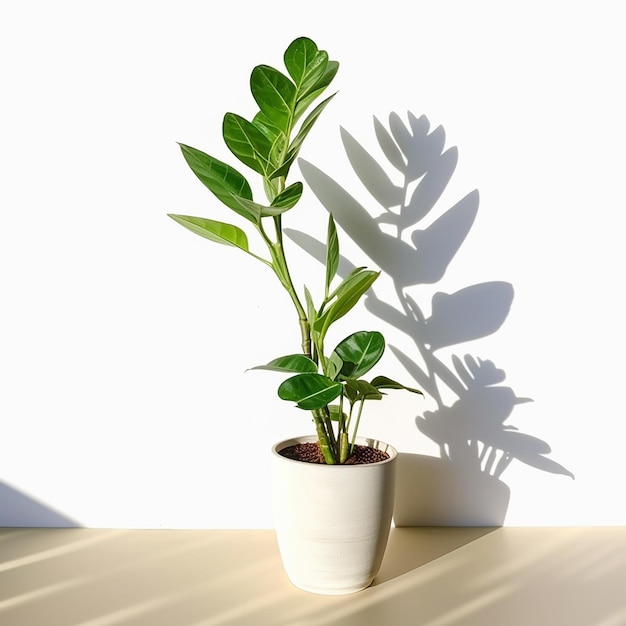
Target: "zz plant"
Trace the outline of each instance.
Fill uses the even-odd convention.
[[[232,112],[225,113],[222,129],[223,139],[234,156],[261,178],[266,198],[265,202],[255,202],[250,183],[241,173],[229,165],[195,148],[179,144],[185,160],[198,179],[224,204],[252,227],[268,252],[265,257],[251,250],[246,232],[238,226],[206,218],[171,214],[171,218],[189,230],[214,242],[238,248],[271,269],[288,294],[297,314],[301,338],[301,352],[280,357],[254,369],[266,369],[290,374],[278,388],[279,398],[296,403],[299,408],[312,413],[321,452],[327,464],[344,463],[352,453],[365,400],[381,400],[386,389],[402,389],[421,394],[419,390],[404,386],[384,376],[377,376],[368,381],[363,378],[382,357],[385,347],[384,335],[375,331],[358,331],[344,339],[329,353],[326,349],[327,334],[332,325],[352,309],[379,276],[379,272],[359,267],[340,280],[337,276],[340,255],[338,237],[333,216],[329,215],[327,230],[324,294],[321,304],[315,304],[309,290],[305,286],[301,297],[295,288],[284,247],[283,215],[295,207],[304,192],[302,182],[288,182],[289,173],[309,132],[335,94],[319,100],[338,72],[339,64],[334,61],[309,38],[301,37],[293,41],[284,52],[284,62],[288,75],[268,65],[259,65],[251,72],[250,89],[259,109],[251,122]]]

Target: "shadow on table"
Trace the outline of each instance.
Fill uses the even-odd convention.
[[[66,515],[39,501],[0,481],[0,527],[79,528],[80,524]]]
[[[393,528],[390,535],[384,559],[379,572],[374,581],[373,586],[379,585],[416,569],[474,541],[494,531],[497,527],[458,527],[454,528],[432,527],[422,527],[420,528]]]

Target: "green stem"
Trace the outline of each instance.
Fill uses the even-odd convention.
[[[277,243],[272,246],[276,253],[274,257],[280,264],[280,271],[279,278],[287,291],[292,301],[297,312],[301,336],[301,347],[303,354],[312,359],[311,341],[310,324],[305,310],[298,296],[292,281],[282,245],[281,243]]]
[[[319,446],[326,464],[336,464],[337,460],[334,449],[334,440],[330,439],[329,434],[332,435],[332,429],[328,431],[327,417],[324,414],[324,410],[318,410],[312,411],[318,439]]]
[[[340,435],[339,448],[340,456],[339,454],[340,462],[343,464],[348,459],[349,455],[348,436],[346,432],[342,432]]]
[[[272,242],[265,231],[262,224],[258,224],[258,229],[268,248],[272,259],[271,267],[281,283],[289,295],[295,307],[298,317],[301,336],[301,348],[304,355],[312,359],[310,324],[304,308],[298,296],[292,280],[282,243],[282,234],[280,216],[274,218],[277,237],[277,242]]]
[[[355,425],[354,424],[352,440],[350,446],[350,455],[353,452],[357,433],[364,405],[365,400],[363,399],[359,402],[359,407]]]

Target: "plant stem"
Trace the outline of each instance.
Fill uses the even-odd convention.
[[[350,446],[350,453],[352,453],[354,448],[357,433],[364,405],[365,400],[363,399],[359,402],[359,406],[355,426],[354,424],[352,440]]]
[[[278,243],[273,245],[277,253],[277,258],[280,259],[282,275],[285,281],[281,280],[291,299],[297,312],[301,336],[301,348],[304,355],[312,359],[310,328],[310,324],[306,313],[298,296],[292,281],[287,262],[284,253],[282,243]]]
[[[339,449],[339,453],[340,463],[343,464],[348,458],[350,454],[348,442],[348,436],[347,432],[343,432],[340,434]]]
[[[326,464],[336,464],[337,460],[335,451],[334,450],[335,439],[331,440],[329,435],[332,435],[332,426],[329,432],[328,427],[327,419],[322,409],[312,411],[318,439],[319,446]]]

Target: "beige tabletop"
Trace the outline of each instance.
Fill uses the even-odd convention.
[[[352,595],[338,597],[316,596],[293,588],[283,574],[272,530],[132,530],[62,529],[0,529],[0,626],[374,626],[544,626],[626,626],[626,528],[394,528],[380,574],[370,588]]]

